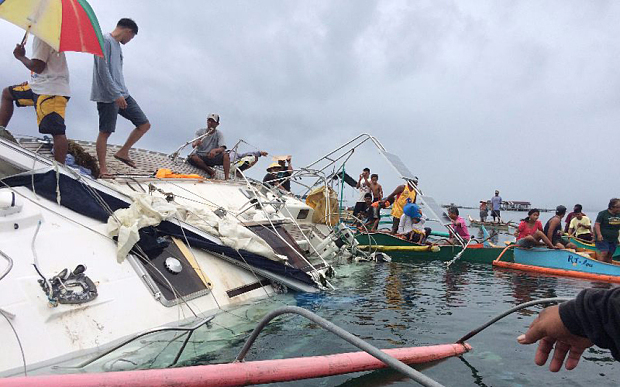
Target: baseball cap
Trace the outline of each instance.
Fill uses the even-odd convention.
[[[212,113],[208,115],[207,120],[209,119],[213,119],[215,122],[219,123],[220,119],[219,115],[214,113]]]

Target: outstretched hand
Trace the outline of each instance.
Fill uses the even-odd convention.
[[[552,349],[554,352],[549,367],[550,372],[558,372],[561,368],[564,361],[566,370],[571,370],[576,367],[584,351],[593,344],[589,339],[570,333],[562,321],[559,314],[559,305],[545,308],[532,323],[526,333],[516,338],[520,344],[531,344],[539,341],[538,347],[535,357],[535,363],[540,366],[544,365],[547,361]]]

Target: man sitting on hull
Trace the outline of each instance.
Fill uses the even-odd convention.
[[[222,134],[217,128],[219,126],[220,118],[218,114],[212,113],[207,117],[207,128],[200,129],[195,133],[196,137],[205,136],[193,142],[192,145],[195,149],[195,153],[189,156],[188,161],[191,164],[207,172],[212,178],[215,177],[215,170],[211,167],[223,165],[224,173],[224,179],[227,180],[229,176],[230,164],[230,158],[224,143],[224,138]]]

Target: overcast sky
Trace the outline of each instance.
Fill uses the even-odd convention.
[[[421,189],[441,201],[472,205],[500,190],[504,200],[529,200],[536,206],[549,207],[580,202],[588,209],[605,209],[610,198],[620,196],[618,132],[620,107],[620,4],[616,1],[315,1],[236,1],[90,0],[104,33],[111,31],[120,17],[133,17],[140,29],[138,36],[123,48],[125,80],[131,93],[150,119],[153,128],[136,146],[168,153],[192,137],[195,130],[204,125],[207,114],[214,112],[221,114],[221,129],[231,147],[240,138],[273,154],[292,154],[294,165],[306,165],[362,131],[376,136],[389,151],[400,156],[419,179]],[[97,106],[89,100],[92,71],[92,55],[68,53],[72,93],[67,112],[68,137],[94,141],[97,134]],[[4,86],[28,80],[29,73],[11,54],[24,33],[15,26],[0,20],[0,80]],[[356,177],[364,165],[379,173],[386,195],[399,183],[396,175],[370,146],[359,150],[345,168]],[[33,110],[17,108],[8,130],[34,136],[37,132]],[[110,143],[123,143],[131,127],[130,122],[121,119]],[[269,160],[263,159],[250,175],[260,179]],[[351,188],[346,197],[353,200],[356,195]]]

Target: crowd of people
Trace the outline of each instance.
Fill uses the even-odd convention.
[[[576,245],[570,241],[570,237],[586,242],[594,241],[596,249],[596,258],[601,261],[611,263],[613,255],[617,247],[620,227],[620,199],[614,198],[609,201],[608,209],[598,212],[593,228],[591,221],[583,212],[583,207],[579,204],[574,205],[573,211],[567,217],[563,228],[561,223],[567,211],[564,205],[557,206],[554,216],[546,222],[544,228],[538,219],[540,215],[540,210],[532,209],[528,212],[528,216],[521,221],[515,234],[517,238],[517,246],[527,248],[538,246],[545,246],[556,249],[570,248],[577,249]]]
[[[387,197],[383,197],[383,189],[378,180],[378,174],[371,174],[370,168],[364,168],[358,179],[356,187],[360,191],[360,196],[353,209],[354,225],[362,232],[372,232],[377,231],[381,217],[380,210],[392,206],[390,215],[392,219],[391,233],[402,237],[412,242],[424,244],[432,229],[424,226],[427,218],[416,203],[417,193],[412,182],[397,186]],[[459,243],[456,239],[460,237],[465,241],[470,239],[470,235],[464,220],[456,207],[451,207],[448,212],[451,222],[453,232],[447,243]]]
[[[518,341],[524,345],[540,341],[536,357],[536,364],[543,365],[553,349],[554,355],[549,368],[557,372],[565,361],[567,370],[575,367],[585,349],[594,344],[604,348],[610,348],[615,359],[620,360],[620,287],[610,290],[584,290],[574,301],[545,309]],[[17,44],[12,54],[32,73],[29,81],[3,88],[0,105],[0,127],[8,127],[15,107],[33,106],[36,112],[39,133],[52,135],[54,158],[64,164],[68,149],[66,134],[65,113],[71,94],[67,61],[64,53],[56,51],[41,39],[34,37],[31,56],[27,56],[24,44]],[[137,102],[130,94],[124,80],[122,47],[131,41],[138,33],[138,26],[132,19],[124,18],[119,20],[113,31],[103,36],[103,57],[95,57],[90,100],[96,103],[99,121],[99,131],[96,141],[96,150],[100,168],[100,177],[110,177],[106,163],[107,141],[115,131],[118,115],[132,122],[134,127],[123,146],[112,156],[131,167],[137,167],[129,154],[130,148],[150,130],[151,124]],[[620,199],[612,198],[606,209],[598,213],[593,228],[591,221],[583,212],[582,205],[576,204],[561,227],[567,208],[561,205],[556,208],[555,215],[543,226],[539,220],[540,210],[531,209],[516,230],[517,245],[524,248],[543,246],[554,248],[576,248],[564,235],[586,241],[594,240],[597,250],[597,259],[611,263],[618,241],[620,226]],[[426,218],[416,203],[416,190],[410,182],[399,186],[385,199],[378,175],[365,168],[359,177],[357,184],[360,195],[353,212],[359,228],[369,232],[377,230],[380,219],[380,210],[392,205],[391,214],[393,218],[391,232],[413,242],[424,243],[431,230],[425,226]],[[212,113],[207,116],[207,127],[198,130],[188,162],[215,177],[214,166],[222,166],[226,180],[232,164],[242,171],[254,166],[260,157],[267,156],[267,152],[261,151],[240,154],[227,148],[222,133],[217,129],[220,123],[220,115]],[[290,192],[291,156],[279,158],[268,167],[262,182]],[[456,239],[469,240],[470,235],[464,220],[455,206],[448,210],[452,231],[449,243],[457,243]],[[489,202],[493,221],[501,221],[501,197],[497,190]],[[489,209],[486,201],[480,201],[480,220],[485,222]]]
[[[566,217],[567,208],[562,205],[557,206],[555,213],[543,226],[539,219],[541,210],[531,209],[526,218],[521,221],[515,233],[516,245],[523,248],[531,248],[537,246],[544,246],[554,249],[579,249],[569,238],[575,238],[584,242],[594,242],[597,250],[596,256],[598,260],[610,263],[617,246],[620,227],[620,199],[610,199],[608,208],[598,213],[594,226],[589,218],[584,214],[582,205],[576,204],[571,212]],[[355,224],[361,232],[377,232],[380,220],[380,209],[391,207],[392,222],[391,233],[418,243],[424,243],[429,234],[429,229],[424,227],[425,218],[416,202],[416,192],[411,182],[398,186],[391,194],[384,198],[382,185],[378,183],[378,174],[371,174],[370,168],[364,168],[358,179],[356,186],[360,193],[360,197],[353,210],[353,215],[356,220]],[[471,238],[465,220],[460,216],[458,208],[452,207],[447,210],[451,223],[450,237],[446,243],[459,244]],[[500,221],[502,199],[497,189],[490,201],[493,220]],[[487,215],[487,201],[481,201],[480,212],[482,221]],[[565,225],[562,227],[562,220],[566,215]]]

